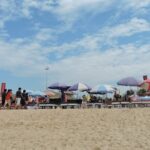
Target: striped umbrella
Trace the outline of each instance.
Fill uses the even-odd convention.
[[[75,84],[68,89],[70,91],[87,91],[91,90],[91,86],[90,88],[87,84],[81,83],[77,83]]]

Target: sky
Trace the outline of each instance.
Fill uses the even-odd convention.
[[[15,90],[19,87],[26,89],[39,90],[43,90],[46,86],[56,82],[67,83],[65,84],[72,85],[78,82],[82,82],[92,86],[99,84],[110,84],[115,85],[119,79],[129,76],[133,76],[140,79],[144,75],[146,74],[150,76],[150,8],[150,0],[108,0],[40,0],[0,0],[0,82],[6,82],[8,88],[11,88]],[[49,70],[45,70],[48,66]]]

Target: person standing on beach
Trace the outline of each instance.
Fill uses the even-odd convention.
[[[28,93],[26,93],[25,98],[26,105],[27,105],[29,101],[29,97]]]
[[[4,106],[6,98],[7,90],[8,89],[4,89],[3,93],[2,94],[2,108]]]
[[[12,95],[12,91],[13,90],[9,89],[6,95],[6,98],[4,106],[5,109],[7,104],[10,109],[11,107],[11,103]]]
[[[21,108],[21,99],[22,97],[21,88],[18,88],[18,91],[16,93],[16,109]]]
[[[25,108],[26,102],[26,90],[23,90],[22,96],[21,99],[21,107]]]

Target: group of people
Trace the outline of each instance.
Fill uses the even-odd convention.
[[[28,103],[28,93],[24,89],[22,93],[22,88],[21,90],[20,86],[16,92],[15,96],[13,98],[13,94],[11,89],[4,89],[4,91],[2,93],[2,108],[11,108],[12,104],[13,106],[13,103],[16,109],[21,108],[25,108],[26,104],[27,101]]]

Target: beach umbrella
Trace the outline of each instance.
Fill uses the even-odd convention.
[[[77,83],[75,84],[68,89],[70,91],[87,91],[91,90],[91,86],[90,88],[87,84],[81,83]]]
[[[70,86],[67,85],[62,83],[56,82],[58,83],[54,83],[52,84],[47,88],[52,89],[56,89],[61,90],[62,89],[67,90]]]
[[[141,81],[136,79],[137,78],[131,77],[128,77],[124,78],[118,81],[117,83],[118,85],[127,86],[139,86],[141,83]]]
[[[110,85],[98,85],[94,87],[90,92],[90,93],[97,94],[103,94],[112,93],[116,90]]]
[[[66,84],[57,82],[58,83],[54,83],[52,84],[47,88],[52,89],[56,89],[61,91],[61,102],[63,103],[65,99],[65,93],[63,93],[67,90],[69,90],[67,89],[71,87],[67,85]]]

